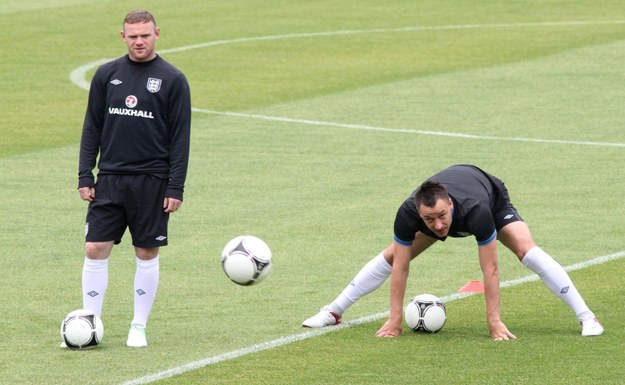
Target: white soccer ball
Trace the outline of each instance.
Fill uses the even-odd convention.
[[[79,309],[71,312],[65,317],[61,324],[60,331],[62,339],[69,348],[78,349],[93,349],[101,343],[104,333],[104,328],[101,319],[94,313],[88,310],[83,309]]]
[[[266,243],[262,240],[254,236],[248,235],[243,235],[230,240],[223,249],[221,257],[223,270],[228,278],[239,285],[247,286],[259,283],[265,279],[272,269],[272,252]]]
[[[408,304],[405,309],[405,319],[408,326],[415,332],[421,332],[436,333],[442,329],[446,320],[446,309],[444,303],[437,297],[431,294],[422,294],[413,298]]]

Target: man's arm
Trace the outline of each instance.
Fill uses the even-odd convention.
[[[78,187],[85,188],[81,194],[81,199],[90,200],[93,198],[89,193],[95,184],[95,179],[93,173],[95,167],[101,144],[101,137],[104,119],[106,104],[106,96],[105,86],[102,86],[102,75],[100,70],[98,70],[92,80],[89,92],[88,102],[83,125],[80,146],[79,158]]]
[[[483,273],[484,283],[484,293],[486,305],[486,317],[490,335],[493,340],[508,340],[517,338],[507,328],[500,318],[500,296],[499,279],[497,246],[497,240],[493,239],[492,241],[484,245],[478,246],[479,257],[481,269]]]
[[[170,138],[170,179],[167,187],[165,197],[172,198],[180,203],[183,199],[183,194],[189,159],[190,143],[191,116],[192,114],[191,107],[190,90],[186,78],[181,74],[172,93],[172,100],[170,101],[169,120],[170,129],[171,133]],[[171,207],[165,211],[172,212],[178,208]]]
[[[388,320],[376,334],[377,336],[392,337],[398,336],[402,333],[403,305],[409,271],[409,266],[411,258],[411,247],[394,242],[393,249],[393,267],[391,275],[390,302],[390,312]]]

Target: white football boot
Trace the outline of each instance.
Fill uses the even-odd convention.
[[[338,314],[330,310],[329,307],[324,307],[315,315],[305,320],[302,324],[303,327],[314,328],[318,328],[328,326],[337,325],[341,323],[341,315]]]
[[[146,328],[143,326],[135,324],[132,324],[128,334],[127,346],[132,347],[145,347],[148,345],[147,341],[146,332]]]
[[[582,328],[582,336],[598,336],[602,335],[604,331],[604,327],[602,326],[597,318],[593,317],[585,320],[580,321]]]

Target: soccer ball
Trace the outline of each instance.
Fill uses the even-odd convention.
[[[222,267],[227,277],[232,281],[240,285],[247,286],[259,283],[265,279],[272,269],[272,254],[267,244],[262,240],[254,236],[248,235],[243,235],[235,238],[229,241],[224,248],[221,255]]]
[[[413,331],[418,332],[436,333],[442,329],[446,320],[446,309],[444,303],[436,296],[429,294],[422,294],[413,298],[405,308],[405,319],[407,324]]]
[[[83,309],[79,309],[69,313],[64,319],[61,324],[60,331],[62,339],[69,348],[78,349],[92,349],[99,345],[102,340],[104,333],[104,328],[101,319],[94,313],[88,310]]]

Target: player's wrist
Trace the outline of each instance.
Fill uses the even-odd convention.
[[[391,311],[389,315],[388,321],[390,322],[397,323],[401,324],[401,323],[403,319],[402,311],[401,310],[399,311]]]

